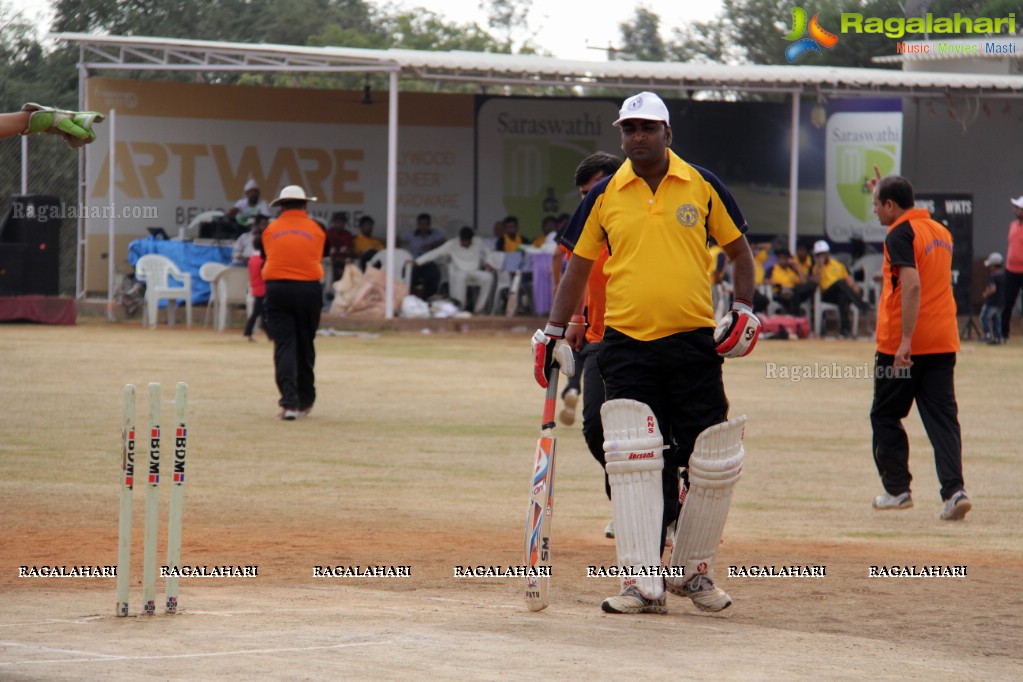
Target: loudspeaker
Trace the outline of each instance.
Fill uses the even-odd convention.
[[[59,295],[59,242],[61,226],[63,222],[60,198],[53,196],[31,195],[16,195],[11,197],[11,205],[4,223],[0,228],[0,238],[5,244],[24,244],[22,279],[22,294]]]
[[[23,294],[24,283],[23,278],[25,253],[26,247],[21,244],[8,244],[0,243],[0,296],[19,296]]]

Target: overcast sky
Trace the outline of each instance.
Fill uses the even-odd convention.
[[[637,7],[641,5],[660,16],[662,34],[665,39],[671,39],[672,29],[693,21],[705,21],[714,17],[720,10],[720,0],[702,0],[698,2],[684,2],[680,0],[644,0],[640,3],[622,2],[618,0],[572,0],[560,2],[548,2],[534,0],[530,15],[530,25],[537,32],[534,41],[558,58],[603,61],[606,56],[604,52],[609,44],[619,45],[619,24],[632,19]],[[476,22],[486,30],[485,14],[479,8],[479,0],[402,0],[398,4],[405,7],[423,7],[446,16],[452,21],[459,23]],[[6,0],[6,4],[18,10],[25,10],[25,17],[40,20],[43,26],[48,29],[52,3],[46,0]]]

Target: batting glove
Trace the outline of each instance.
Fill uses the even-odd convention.
[[[96,140],[96,135],[92,128],[93,123],[98,123],[104,120],[104,115],[93,111],[79,112],[61,110],[29,102],[22,107],[22,111],[31,112],[28,126],[22,135],[29,135],[45,132],[60,135],[71,148],[77,148]]]
[[[750,303],[741,299],[735,299],[727,315],[720,320],[715,330],[714,337],[717,353],[723,357],[743,357],[751,352],[759,335],[761,327],[759,320],[753,312]]]
[[[534,359],[534,377],[541,388],[548,388],[548,376],[552,368],[558,367],[565,376],[570,377],[574,375],[574,358],[570,347],[563,342],[565,334],[565,325],[549,322],[544,330],[537,330],[531,340],[531,346]]]

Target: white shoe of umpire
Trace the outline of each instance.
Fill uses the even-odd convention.
[[[965,490],[960,490],[955,493],[945,502],[941,518],[945,520],[962,520],[965,516],[972,508],[972,504]]]
[[[576,409],[579,397],[579,391],[575,389],[569,389],[565,394],[563,398],[564,406],[559,415],[559,419],[563,425],[568,426],[572,425],[575,421]]]
[[[680,587],[673,586],[669,583],[667,587],[668,591],[677,596],[682,596],[690,598],[698,609],[709,612],[717,612],[728,608],[732,603],[730,596],[721,589],[715,586],[709,576],[700,574],[695,576]]]
[[[607,525],[604,531],[604,537],[613,539],[615,537],[614,524],[613,518]]]
[[[913,507],[913,502],[909,490],[899,495],[892,495],[886,492],[882,495],[876,496],[873,502],[873,507],[878,510],[892,510],[907,509]]]
[[[667,613],[666,600],[665,596],[655,600],[644,597],[634,585],[624,590],[620,595],[609,597],[602,602],[602,611],[609,613],[636,614],[645,613],[656,613],[663,614]]]

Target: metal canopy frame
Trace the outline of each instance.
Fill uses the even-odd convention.
[[[691,96],[697,91],[774,93],[790,96],[792,129],[799,130],[801,96],[950,98],[956,96],[1023,99],[1023,76],[928,72],[811,66],[743,65],[625,61],[579,61],[540,56],[456,51],[440,52],[394,49],[380,50],[339,47],[317,47],[63,33],[51,37],[79,45],[79,105],[84,107],[85,81],[90,70],[217,72],[384,72],[389,74],[388,168],[387,181],[387,280],[386,317],[393,317],[393,289],[397,162],[398,78],[495,86],[559,88],[581,96],[588,89],[653,90],[681,92]],[[798,135],[790,136],[789,245],[794,251],[798,194]],[[79,224],[78,296],[84,295],[84,221]],[[80,154],[79,199],[84,195],[84,158]]]

